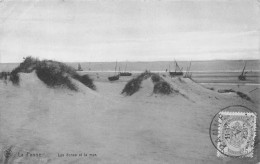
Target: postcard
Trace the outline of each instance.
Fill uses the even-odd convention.
[[[259,120],[260,106],[260,4],[260,0],[0,0],[0,164],[260,164],[260,124]]]

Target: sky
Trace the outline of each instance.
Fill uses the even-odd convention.
[[[19,62],[26,56],[33,56],[42,59],[52,59],[67,62],[125,61],[153,61],[182,60],[211,60],[220,59],[229,60],[252,59],[260,60],[260,0],[171,0],[132,0],[125,1],[121,0],[93,0],[89,1],[77,0],[0,0],[0,63]]]

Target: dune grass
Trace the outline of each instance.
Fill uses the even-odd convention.
[[[236,91],[237,95],[243,99],[245,99],[245,100],[253,102],[252,100],[247,94],[237,91],[237,93]]]
[[[161,77],[160,76],[159,74],[152,74],[151,78],[154,84],[153,93],[157,94],[168,95],[172,93],[173,93],[173,89],[169,83],[167,82]]]
[[[78,88],[72,83],[71,78],[72,78],[79,81],[80,82],[91,89],[95,90],[96,88],[94,84],[92,79],[87,75],[82,75],[82,76],[77,73],[75,69],[63,63],[51,60],[41,60],[28,56],[30,57],[26,57],[24,61],[10,73],[10,82],[11,80],[14,85],[19,85],[19,74],[20,72],[29,73],[35,70],[38,78],[42,81],[48,86],[52,88],[60,87],[64,87],[77,92]]]
[[[92,90],[96,90],[96,86],[94,85],[93,81],[88,75],[84,75],[80,76],[79,74],[75,74],[71,77],[79,81],[86,86],[92,89]]]
[[[12,71],[10,75],[10,76],[9,80],[11,81],[13,85],[19,85],[20,81],[20,78],[18,72],[16,72]]]
[[[161,81],[157,82],[154,86],[153,93],[158,94],[168,95],[172,93],[173,91],[173,90],[170,84],[165,81]]]
[[[43,81],[47,86],[54,88],[58,86],[61,87],[65,87],[72,90],[77,91],[78,89],[71,81],[68,76],[64,76],[64,75],[62,71],[57,71],[56,72],[55,67],[51,66],[49,67],[36,67],[36,73],[39,79]]]
[[[10,72],[8,72],[2,71],[4,72],[0,72],[0,79],[8,80],[7,79],[7,77],[10,76]]]
[[[155,74],[153,73],[151,77],[151,78],[153,82],[153,83],[157,83],[163,80],[160,76],[159,74]]]
[[[9,79],[13,84],[14,85],[19,85],[20,81],[19,74],[17,73],[23,72],[28,73],[30,72],[35,68],[38,61],[39,60],[30,56],[28,58],[27,56],[21,64],[20,62],[20,65],[12,70],[10,74],[10,79]]]
[[[142,81],[148,78],[152,78],[151,79],[154,85],[153,93],[158,94],[168,95],[172,93],[173,91],[173,90],[170,84],[163,79],[159,74],[152,73],[148,71],[145,71],[145,72],[141,74],[135,78],[131,79],[125,86],[121,93],[121,94],[125,94],[128,96],[130,96],[137,92],[141,87],[141,85]]]
[[[141,85],[142,81],[148,78],[149,78],[151,73],[147,71],[145,71],[145,72],[141,74],[135,78],[131,79],[125,86],[121,93],[122,94],[127,94],[125,95],[130,96],[137,92],[141,87]]]

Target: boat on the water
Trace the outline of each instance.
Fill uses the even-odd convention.
[[[78,64],[78,68],[77,71],[83,71],[83,69],[82,69],[80,64]]]
[[[122,76],[131,76],[133,74],[129,72],[120,72],[119,75]]]
[[[120,76],[131,76],[133,74],[129,72],[126,72],[127,65],[126,63],[124,72],[120,72],[120,74],[119,72]]]
[[[186,71],[183,77],[186,78],[191,78],[192,77],[192,73],[190,71],[191,65],[191,61],[189,65],[190,66],[188,66]]]
[[[109,82],[110,81],[114,81],[119,80],[120,75],[119,74],[114,76],[108,77]]]
[[[110,81],[114,81],[119,80],[120,74],[119,72],[117,75],[112,76],[108,77],[109,82]],[[115,69],[115,73],[116,75],[117,65],[117,61],[116,63]]]
[[[175,62],[175,71],[173,72],[170,71],[170,67],[169,70],[169,75],[172,77],[179,76],[183,76],[182,68],[180,68],[176,60]]]
[[[183,76],[183,72],[169,72],[169,73],[171,77],[178,76]]]
[[[246,80],[246,76],[245,75],[249,72],[245,72],[246,65],[246,61],[243,69],[241,73],[238,77],[239,80],[241,81],[245,81]]]

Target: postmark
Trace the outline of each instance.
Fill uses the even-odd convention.
[[[240,158],[247,157],[253,157],[254,144],[256,135],[256,115],[253,111],[248,108],[243,106],[238,105],[236,106],[231,106],[223,109],[213,117],[210,127],[210,137],[212,142],[214,146],[217,150],[217,156],[220,157],[235,157],[233,158],[240,157]]]

